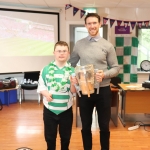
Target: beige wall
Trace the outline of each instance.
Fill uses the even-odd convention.
[[[101,16],[107,17],[113,19],[118,19],[129,21],[133,21],[150,20],[150,15],[149,17],[150,11],[146,8],[141,9],[123,8],[100,8],[99,7],[98,12],[100,15]],[[80,12],[79,10],[75,16],[73,16],[73,8],[71,8],[65,11],[65,9],[63,8],[59,10],[61,11],[47,10],[38,9],[39,10],[37,11],[42,11],[59,12],[60,14],[60,40],[63,40],[69,43],[69,38],[70,40],[69,33],[69,25],[73,24],[77,25],[78,24],[83,24],[84,26],[84,16],[81,20],[80,16]],[[116,35],[114,33],[114,29],[115,23],[112,28],[108,28],[108,39],[112,44],[116,43],[114,41]],[[148,73],[141,73],[139,74],[138,75],[138,83],[142,83],[143,81],[148,79]],[[35,91],[31,93],[25,93],[26,99],[37,99],[37,95],[36,91]],[[135,32],[134,30],[133,32],[131,28],[132,33],[129,35],[127,36],[135,36]],[[11,8],[15,9],[15,7],[8,7],[7,8]],[[23,8],[17,8],[16,6],[16,9],[25,9]],[[37,10],[37,9],[31,9],[33,10]],[[118,35],[121,36],[125,36],[123,35]],[[4,8],[6,8],[7,7],[3,7]],[[30,9],[29,9],[27,10],[32,10]],[[1,9],[2,7],[1,5]],[[9,76],[11,76],[10,74]]]
[[[150,10],[147,8],[140,9],[136,8],[100,8],[99,7],[98,12],[101,17],[105,17],[118,20],[129,21],[143,21],[150,20],[150,16],[147,14],[150,14]],[[68,29],[70,24],[84,24],[84,16],[81,20],[80,15],[80,9],[74,17],[73,14],[73,8],[71,8],[65,11],[63,7],[62,10],[60,13],[61,23],[60,21],[61,34],[61,40],[67,40],[65,41],[69,42],[69,29]],[[117,36],[135,36],[135,30],[132,30],[131,26],[130,29],[131,32],[130,35],[115,35],[114,32],[114,28],[116,24],[117,26],[116,21],[111,29],[110,26],[108,29],[108,39],[114,46],[115,44],[114,37]],[[109,22],[108,21],[108,26],[109,26]],[[67,28],[64,28],[65,27]],[[64,36],[65,35],[67,36]]]
[[[131,21],[143,21],[150,20],[150,15],[149,17],[150,11],[148,8],[138,9],[140,8],[98,8],[98,13],[101,17],[105,17],[118,20]],[[60,14],[60,40],[64,40],[68,42],[69,44],[69,25],[72,24],[83,24],[84,26],[84,17],[82,18],[80,18],[80,9],[74,17],[73,14],[73,8],[72,8],[65,10],[64,7],[60,8],[60,10],[56,9],[51,10],[41,9],[37,9],[16,7],[8,7],[6,8],[15,9],[20,9],[31,10],[44,11],[55,12],[59,12]],[[114,28],[116,24],[116,21],[112,28],[109,27],[108,30],[108,39],[112,44],[116,43],[114,41],[114,37],[116,36],[114,33]],[[133,32],[131,28],[131,34],[126,36],[135,36],[135,29]],[[1,8],[5,8],[7,7],[1,6]],[[120,36],[124,36],[126,35],[117,35]],[[109,21],[108,24],[109,26]]]
[[[99,8],[98,11],[98,13],[101,17],[105,17],[117,20],[128,21],[143,21],[150,20],[150,16],[147,15],[150,14],[150,10],[146,8],[141,9],[135,8]],[[81,20],[80,15],[80,9],[74,17],[73,14],[73,8],[71,8],[65,11],[63,7],[61,13],[60,11],[60,16],[61,20],[60,25],[61,33],[60,31],[61,36],[60,37],[61,40],[66,40],[69,44],[69,38],[70,40],[69,33],[69,25],[74,24],[84,24],[84,16]],[[117,24],[116,21],[114,24],[112,28],[110,28],[109,23],[108,21],[108,39],[114,46],[115,44],[115,37],[118,36],[135,36],[135,28],[133,31],[130,25],[130,31],[131,31],[129,35],[115,35],[114,29]],[[144,80],[148,80],[149,73],[138,73],[138,83],[142,83]]]

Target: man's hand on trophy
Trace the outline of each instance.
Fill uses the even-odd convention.
[[[104,78],[104,74],[103,70],[98,70],[95,75],[95,77],[97,81],[98,82],[102,82],[103,78]]]

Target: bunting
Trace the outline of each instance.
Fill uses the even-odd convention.
[[[126,29],[128,27],[129,21],[124,21],[124,28]]]
[[[121,20],[117,20],[117,24],[119,28],[122,22]]]
[[[73,7],[73,16],[77,13],[79,9],[75,7]]]
[[[114,19],[110,19],[110,27],[112,27],[115,21]]]
[[[149,21],[144,21],[145,26],[148,27],[149,25]]]
[[[143,27],[142,26],[142,22],[140,21],[138,22],[137,23],[139,28]]]
[[[70,4],[66,4],[65,9],[66,10],[72,7],[72,5]]]
[[[108,20],[108,18],[103,17],[103,23],[105,26]]]
[[[117,26],[120,27],[123,21],[124,23],[124,27],[125,29],[128,28],[129,22],[133,31],[134,29],[134,28],[137,22],[138,27],[141,28],[142,28],[142,24],[146,25],[145,26],[145,27],[149,27],[149,24],[150,20],[144,21],[129,21],[117,20],[109,18],[103,17],[103,25],[106,25],[109,19],[110,25],[110,29],[112,27],[115,21],[117,21]],[[78,8],[75,7],[70,4],[66,4],[65,6],[65,10],[69,9],[69,8],[73,7],[73,15],[74,17],[79,10],[80,10],[80,18],[82,18],[87,12]]]
[[[85,15],[86,11],[82,10],[80,12],[80,18],[81,18]]]
[[[130,22],[131,24],[132,31],[133,30],[136,24],[136,22]]]

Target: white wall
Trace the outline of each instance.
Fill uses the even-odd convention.
[[[143,73],[139,72],[138,75],[138,83],[140,84],[144,81],[148,80],[149,78],[150,71],[149,73],[145,72],[144,73],[142,72]]]
[[[146,8],[126,8],[99,8],[98,10],[98,14],[102,17],[106,17],[112,19],[126,21],[143,21],[150,20],[150,16],[147,14],[150,14],[150,9]],[[61,24],[60,27],[62,29],[61,32],[61,40],[67,40],[65,41],[69,42],[69,25],[72,24],[83,24],[84,26],[84,16],[81,20],[80,15],[80,9],[74,17],[73,14],[73,8],[68,9],[65,11],[63,7],[62,10],[60,13],[61,20],[60,23]],[[115,25],[117,25],[116,23],[116,21],[111,29],[109,26],[108,30],[108,40],[113,44],[115,44],[114,39],[115,35],[114,30]],[[119,36],[135,36],[135,30],[131,31],[133,30],[130,27],[131,34],[129,35],[116,35]],[[109,21],[108,24],[109,25]]]
[[[25,99],[30,100],[38,100],[38,95],[36,91],[37,90],[29,90],[31,91],[27,90],[24,90],[25,95]],[[24,73],[19,73],[17,74],[0,74],[0,79],[4,79],[8,77],[12,77],[16,78],[19,82],[20,84],[21,82],[22,81],[24,77]],[[38,9],[34,9],[28,8],[29,9],[25,8],[17,7],[12,7],[8,6],[10,7],[1,6],[1,8],[19,9],[28,10],[42,11],[55,12],[59,12],[59,10],[50,10]],[[60,30],[63,30],[61,29],[65,27],[62,26],[66,24],[65,23],[63,19],[63,17],[61,17],[60,20],[62,19],[63,21],[64,22],[61,24]],[[17,97],[19,100],[19,90],[17,90]],[[59,21],[61,22],[62,22],[62,21]]]
[[[141,9],[135,8],[100,8],[98,9],[98,13],[101,17],[105,17],[118,20],[131,21],[139,21],[144,20],[142,21],[150,20],[150,16],[147,14],[150,14],[150,10],[146,8]],[[71,24],[78,25],[84,25],[84,17],[82,18],[80,18],[80,9],[74,17],[73,14],[73,8],[71,8],[65,11],[65,9],[63,8],[61,8],[60,15],[60,40],[65,40],[68,44],[70,40],[69,33],[69,27]],[[114,24],[112,28],[109,28],[108,26],[108,40],[114,45],[115,45],[115,41],[114,26],[117,24]],[[37,100],[37,94],[35,90],[33,91],[26,91],[25,96],[26,99],[32,99]],[[138,83],[142,83],[143,81],[148,79],[148,75],[150,75],[145,73],[141,73],[139,74],[138,75]],[[135,36],[135,29],[133,32],[131,28],[131,34],[126,36]],[[22,75],[21,73],[19,77],[18,78],[15,74],[14,77],[16,77],[20,80],[21,77],[22,79]],[[44,10],[46,11],[53,11],[55,10]],[[117,35],[119,36],[123,36],[125,35]],[[10,73],[8,76],[12,76]],[[0,76],[0,78],[3,78],[3,76]],[[11,8],[15,8],[13,7],[8,7]],[[34,10],[38,10],[36,9],[31,9]],[[43,10],[39,10],[42,11],[44,11]],[[58,12],[58,11],[54,11],[56,12]],[[22,8],[17,8],[20,9]],[[31,10],[30,8],[29,10]]]
[[[98,12],[101,16],[106,17],[112,19],[126,21],[143,21],[150,20],[150,16],[146,15],[150,13],[150,10],[147,8],[140,9],[138,8],[100,8],[99,10],[98,8]],[[130,25],[130,35],[115,35],[114,31],[115,31],[114,29],[117,24],[116,20],[112,28],[109,27],[108,34],[108,39],[114,46],[115,44],[115,38],[113,37],[118,36],[135,36],[135,28],[133,31]],[[109,22],[108,23],[109,25]]]
[[[98,13],[101,17],[101,23],[103,22],[102,17],[106,17],[112,19],[126,21],[143,21],[150,20],[150,16],[146,14],[150,14],[150,10],[147,8],[140,9],[136,8],[99,8],[98,11]],[[76,24],[74,25],[79,25],[83,24],[84,26],[84,16],[81,20],[80,15],[80,9],[74,17],[73,14],[73,8],[71,8],[65,11],[62,7],[62,11],[60,14],[61,18],[62,16],[64,20],[61,23],[61,25],[65,23],[66,25],[66,29],[62,28],[64,30],[61,30],[61,34],[64,35],[66,34],[66,36],[61,36],[61,40],[66,40],[69,44],[69,38],[70,40],[69,33],[69,25]],[[118,36],[125,36],[129,37],[131,36],[135,36],[135,28],[133,31],[130,25],[130,34],[128,35],[115,35],[115,27],[117,24],[117,22],[115,22],[113,26],[110,29],[109,23],[108,21],[108,41],[110,41],[114,46],[115,44],[115,37]],[[142,83],[143,81],[148,80],[149,73],[138,73],[138,83]],[[62,26],[64,27],[64,25]]]

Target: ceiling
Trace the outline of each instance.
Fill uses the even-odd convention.
[[[10,6],[18,7],[31,8],[48,9],[57,9],[65,7],[66,4],[70,4],[75,7],[79,8],[88,7],[96,7],[113,8],[123,7],[126,8],[150,8],[150,0],[0,0],[0,6],[5,6],[3,7]]]

